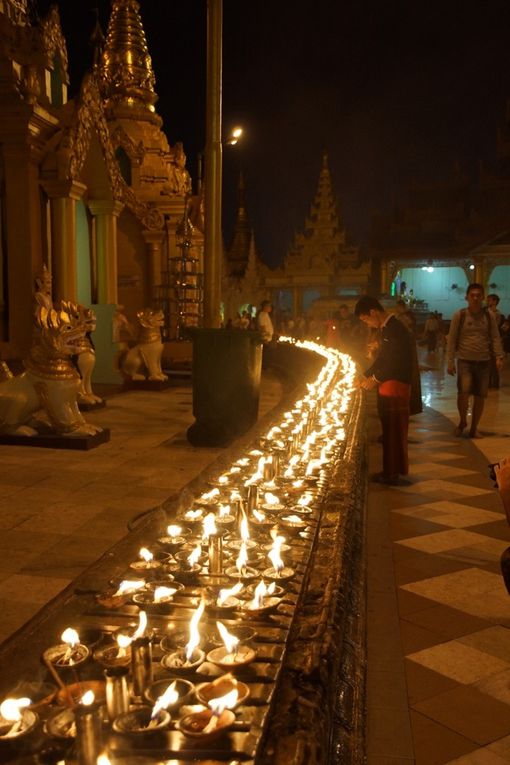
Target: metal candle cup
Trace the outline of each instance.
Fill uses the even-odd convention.
[[[112,721],[121,714],[126,713],[129,709],[129,694],[127,680],[129,672],[127,667],[114,667],[105,670],[104,673],[106,684],[106,704],[109,719]]]
[[[254,484],[248,485],[247,500],[247,508],[249,514],[257,507],[258,503],[258,486]]]
[[[79,765],[96,765],[97,759],[101,752],[103,747],[102,738],[102,724],[100,708],[99,704],[93,704],[88,706],[78,705],[75,711],[76,729],[76,742],[77,758]]]
[[[223,542],[220,534],[211,534],[208,539],[209,574],[221,574],[223,571]]]
[[[132,660],[131,664],[133,688],[133,692],[135,696],[141,696],[146,689],[153,681],[152,654],[152,647],[150,638],[146,637],[140,637],[133,641],[131,645],[131,650]]]

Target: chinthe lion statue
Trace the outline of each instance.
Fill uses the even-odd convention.
[[[82,313],[76,305],[63,302],[58,310],[39,300],[35,315],[36,332],[33,346],[24,360],[25,372],[15,377],[4,363],[0,369],[0,433],[15,435],[33,436],[42,431],[48,432],[48,427],[56,434],[68,436],[94,435],[103,429],[86,422],[78,407],[77,400],[81,379],[70,358],[77,354],[83,343],[87,329]]]
[[[147,308],[137,312],[137,318],[140,325],[138,343],[127,351],[121,360],[120,365],[123,372],[128,378],[137,381],[147,380],[156,381],[166,381],[169,377],[162,372],[161,363],[163,344],[161,338],[161,328],[164,324],[164,315],[162,310],[155,311]]]

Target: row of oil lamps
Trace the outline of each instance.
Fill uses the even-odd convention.
[[[102,733],[104,708],[92,689],[105,697],[107,719],[118,734],[145,735],[168,728],[172,713],[194,696],[202,707],[173,721],[185,736],[207,741],[227,730],[235,722],[235,709],[249,695],[249,687],[236,678],[235,672],[256,659],[255,629],[248,625],[277,609],[295,572],[281,557],[299,555],[299,536],[305,535],[315,511],[321,480],[327,476],[327,467],[345,439],[344,421],[353,387],[355,368],[351,358],[309,342],[296,344],[321,354],[326,359],[316,381],[308,386],[308,393],[260,441],[259,447],[242,456],[166,528],[165,534],[157,540],[158,553],[142,547],[138,558],[129,565],[130,575],[97,599],[108,608],[120,608],[131,601],[140,607],[138,624],[135,631],[119,630],[106,645],[98,645],[91,655],[104,669],[105,685],[92,681],[79,682],[78,671],[92,651],[70,627],[61,636],[62,643],[45,650],[42,659],[60,687],[59,698],[66,708],[46,720],[47,734],[76,740],[76,755],[80,765],[102,765],[109,760],[103,752]],[[190,620],[187,634],[175,631],[162,637],[161,646],[163,652],[162,667],[178,677],[171,682],[153,679],[152,638],[146,634],[148,613],[169,614],[187,585],[206,585]],[[14,742],[33,731],[38,719],[30,698],[6,698],[0,705],[0,741]],[[200,648],[201,636],[199,626],[204,612],[216,618],[217,638],[210,638],[217,645],[207,653]],[[226,674],[195,687],[188,679],[206,659]],[[67,686],[59,676],[62,671],[78,681]],[[220,619],[234,620],[232,633]]]

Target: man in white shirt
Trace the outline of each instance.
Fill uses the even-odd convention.
[[[264,344],[270,343],[273,337],[274,331],[273,324],[270,315],[272,308],[270,301],[264,300],[261,305],[261,307],[257,316],[257,326],[262,335],[262,339]]]

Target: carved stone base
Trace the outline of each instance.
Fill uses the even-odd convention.
[[[32,446],[36,447],[60,449],[87,450],[93,449],[102,444],[110,441],[110,429],[107,428],[94,435],[84,436],[67,436],[47,434],[41,434],[33,436],[12,435],[0,434],[0,445]]]
[[[97,410],[106,407],[106,400],[102,400],[99,402],[90,403],[84,402],[78,402],[78,406],[80,411],[88,412]]]
[[[124,390],[137,390],[160,391],[165,390],[171,387],[171,384],[169,380],[164,381],[162,380],[136,380],[126,379],[124,385]]]

